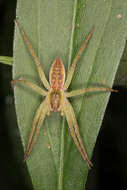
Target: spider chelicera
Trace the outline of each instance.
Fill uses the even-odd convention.
[[[100,87],[93,88],[89,88],[77,90],[73,90],[69,92],[67,92],[67,90],[71,82],[79,56],[81,55],[83,51],[86,47],[92,35],[94,29],[92,28],[88,35],[86,39],[79,50],[71,66],[67,76],[66,81],[65,80],[65,71],[63,63],[61,59],[60,58],[56,58],[52,64],[50,69],[49,78],[49,83],[45,76],[44,72],[41,66],[40,62],[27,38],[27,37],[21,25],[18,21],[16,18],[16,23],[23,38],[28,48],[28,49],[32,56],[36,65],[40,78],[44,86],[47,90],[47,91],[41,88],[35,84],[26,80],[22,79],[19,79],[12,81],[13,84],[18,83],[24,84],[43,96],[45,96],[45,98],[41,103],[36,112],[34,119],[33,118],[32,128],[28,141],[24,158],[25,161],[30,154],[37,139],[41,127],[45,117],[50,114],[50,111],[57,112],[61,112],[61,115],[66,117],[67,122],[73,139],[75,144],[81,155],[84,161],[86,161],[88,168],[91,168],[92,164],[90,160],[89,160],[79,132],[79,128],[76,119],[74,111],[72,107],[72,106],[68,100],[68,98],[79,95],[89,92],[94,91],[109,91],[113,92],[117,91],[110,88],[98,88]]]

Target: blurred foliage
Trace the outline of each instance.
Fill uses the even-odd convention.
[[[126,44],[123,55],[120,62],[117,72],[115,79],[115,85],[121,85],[121,86],[125,85],[126,87],[127,83],[127,44]]]
[[[5,190],[18,189],[28,189],[32,189],[32,186],[29,179],[29,175],[27,172],[26,167],[23,161],[22,160],[23,156],[23,152],[19,133],[17,125],[15,109],[13,97],[13,90],[11,87],[10,82],[12,79],[12,67],[2,64],[0,64],[0,79],[1,83],[0,88],[0,132],[1,135],[0,140],[0,148],[1,152],[0,163],[0,188]],[[14,23],[16,4],[16,0],[6,1],[4,1],[4,0],[0,2],[0,37],[0,55],[4,56],[8,56],[12,57],[13,53],[13,39],[14,27]]]
[[[0,56],[0,62],[4,64],[12,66],[13,62],[13,58],[8,56]]]

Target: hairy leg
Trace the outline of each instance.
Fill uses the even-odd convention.
[[[89,33],[86,39],[79,50],[71,66],[68,74],[67,77],[66,81],[63,88],[64,90],[68,90],[66,89],[68,88],[70,84],[75,70],[76,64],[84,49],[86,48],[89,41],[92,36],[94,30],[94,26]]]
[[[37,111],[35,117],[33,121],[32,129],[29,137],[26,151],[24,157],[24,159],[25,161],[30,154],[33,148],[34,144],[35,144],[40,131],[40,129],[44,120],[44,119],[46,115],[49,110],[49,108],[46,102],[45,100],[40,106]],[[36,129],[35,131],[35,126],[36,128]],[[37,128],[36,125],[36,124],[37,124]],[[38,125],[37,123],[38,122]]]
[[[78,150],[82,156],[85,161],[86,161],[86,156],[84,154],[84,152],[83,152],[78,140],[76,134],[75,133],[75,129],[74,131],[72,120],[70,116],[71,115],[66,112],[68,111],[65,111],[65,114],[67,121],[70,131],[70,132],[75,144],[76,145]],[[89,168],[90,168],[90,165],[87,164]]]
[[[66,97],[70,97],[79,95],[89,92],[97,91],[96,92],[98,91],[99,92],[107,91],[110,92],[118,92],[118,90],[115,90],[111,88],[102,88],[99,87],[95,88],[89,88],[77,90],[74,90],[70,92],[66,92],[65,95],[66,93]]]
[[[29,87],[33,89],[35,91],[43,96],[46,96],[47,95],[47,91],[44,90],[35,84],[26,80],[22,79],[17,79],[19,80],[15,80],[11,81],[11,84],[14,85],[18,83],[24,84]]]
[[[70,117],[72,121],[74,132],[79,144],[78,150],[79,150],[79,146],[82,152],[84,161],[86,161],[88,168],[91,168],[93,166],[91,162],[88,157],[87,152],[86,154],[86,149],[85,148],[79,132],[79,128],[77,122],[74,111],[71,105],[67,99],[68,104],[67,102],[68,106],[68,109],[70,113]]]
[[[43,108],[43,104],[45,103],[42,102],[37,110],[35,115],[34,118],[32,125],[32,128],[29,136],[27,145],[26,152],[28,152],[30,146],[32,141],[33,136],[35,131],[36,125],[40,116],[41,112]],[[24,157],[25,159],[25,156]]]
[[[43,70],[41,66],[40,62],[33,49],[29,41],[28,40],[28,39],[21,25],[18,21],[17,18],[15,21],[17,25],[24,40],[28,48],[28,49],[32,56],[34,60],[37,67],[38,72],[43,83],[45,87],[45,88],[50,89],[50,86],[48,81],[47,80]]]

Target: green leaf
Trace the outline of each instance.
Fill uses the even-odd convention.
[[[116,0],[104,1],[106,0],[78,0],[51,0],[53,1],[43,0],[34,1],[28,0],[18,0],[17,5],[17,16],[40,60],[42,66],[47,77],[52,63],[56,57],[60,57],[63,61],[67,72],[77,52],[92,26],[95,26],[95,30],[91,40],[83,54],[80,58],[69,90],[72,89],[77,89],[89,86],[111,87],[114,79],[121,56],[125,45],[125,41],[127,30],[126,20],[127,16],[127,1],[123,0],[120,1]],[[35,190],[40,190],[44,189],[49,190],[61,190],[84,189],[88,172],[86,165],[82,159],[73,142],[65,119],[62,118],[59,113],[51,113],[50,116],[47,116],[43,125],[36,144],[30,156],[27,161],[28,170]],[[92,156],[93,150],[109,97],[109,93],[93,93],[83,96],[79,96],[70,100],[74,108],[79,126],[81,135],[89,156]],[[15,89],[15,102],[19,128],[23,145],[25,149],[32,124],[32,121],[36,110],[43,98],[38,95],[26,87],[17,85]],[[26,47],[17,28],[15,30],[13,78],[23,77],[28,80],[36,82],[36,84],[43,86],[40,81],[35,64]]]
[[[12,66],[13,62],[13,58],[8,56],[0,56],[0,62],[4,64],[6,64]]]

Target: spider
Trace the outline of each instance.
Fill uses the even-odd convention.
[[[87,45],[89,41],[92,36],[94,29],[95,28],[92,28],[87,37],[83,43],[76,56],[71,66],[67,76],[66,81],[65,80],[65,72],[64,65],[61,59],[60,58],[56,58],[52,64],[50,69],[49,76],[49,83],[48,81],[41,66],[40,62],[27,38],[27,37],[21,25],[16,18],[16,24],[27,47],[34,60],[41,80],[44,86],[47,90],[47,91],[41,88],[35,84],[26,80],[22,79],[22,78],[15,80],[12,81],[13,84],[20,83],[25,85],[29,87],[45,98],[41,103],[36,112],[33,120],[32,127],[28,140],[26,151],[24,156],[24,160],[26,160],[30,154],[36,141],[40,131],[40,129],[46,116],[50,114],[50,111],[55,112],[61,112],[61,115],[66,117],[66,118],[70,132],[75,144],[83,159],[86,163],[89,169],[93,165],[89,159],[82,140],[79,131],[79,129],[76,118],[73,108],[68,99],[68,98],[79,95],[89,92],[94,91],[108,91],[115,92],[118,90],[114,90],[110,88],[89,88],[77,90],[73,90],[69,92],[67,92],[67,90],[71,82],[75,69],[78,59]]]

